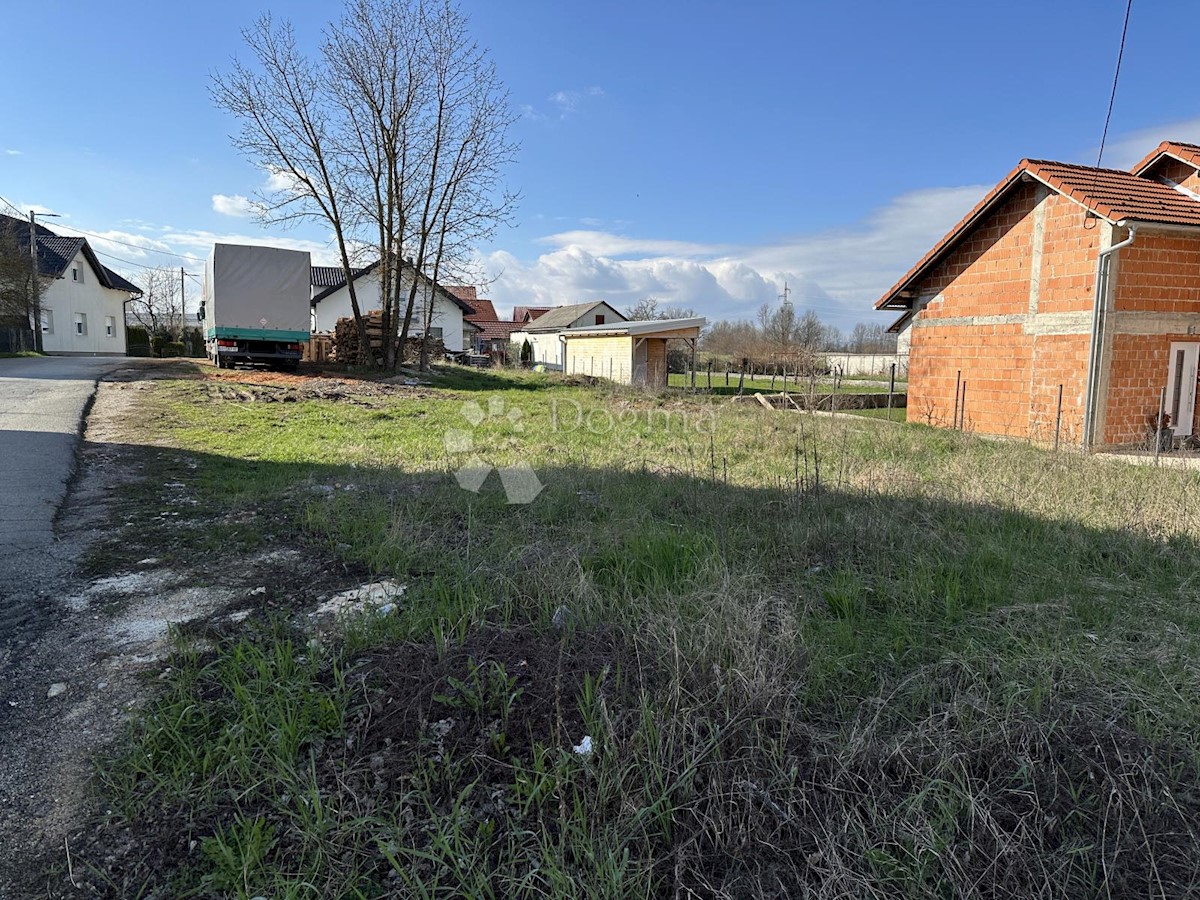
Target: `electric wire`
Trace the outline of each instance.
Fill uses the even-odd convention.
[[[1127,7],[1125,13],[1115,71],[1097,158],[1096,167],[1100,168],[1114,106],[1125,47],[1128,27],[1133,0],[1127,0]]]

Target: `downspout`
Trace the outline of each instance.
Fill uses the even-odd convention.
[[[561,353],[561,370],[564,375],[567,373],[567,341],[565,336],[561,332],[558,337]]]
[[[1133,244],[1136,238],[1137,226],[1130,224],[1129,235],[1126,239],[1099,252],[1095,282],[1095,292],[1087,373],[1082,443],[1081,450],[1086,453],[1094,443],[1095,409],[1097,399],[1101,350],[1103,342],[1104,312],[1108,293],[1111,256],[1117,251]]]

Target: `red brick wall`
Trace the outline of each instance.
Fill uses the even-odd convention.
[[[1183,334],[1169,335],[1147,335],[1115,334],[1113,340],[1104,436],[1104,443],[1123,445],[1146,443],[1149,428],[1146,417],[1157,414],[1162,389],[1167,386],[1170,361],[1170,343],[1175,342],[1200,342],[1200,336]],[[1200,426],[1200,403],[1193,424],[1193,434]]]
[[[1036,191],[1033,184],[1018,187],[1010,199],[1001,205],[929,274],[918,287],[919,292],[941,292],[942,299],[930,303],[922,314],[926,318],[1011,314],[1027,312],[1028,306],[1029,278],[1033,219],[1032,212],[1036,203]]]
[[[1077,443],[1082,437],[1081,432],[1086,384],[1086,372],[1090,337],[1086,334],[1042,335],[1033,337],[1031,376],[1029,436],[1044,443],[1053,442],[1058,405],[1058,389],[1062,385],[1062,418],[1060,437],[1064,443]]]
[[[1159,234],[1140,231],[1133,245],[1118,252],[1115,305],[1117,310],[1134,310],[1170,313],[1200,313],[1200,238],[1177,234]]]
[[[1055,313],[1091,310],[1093,303],[1096,260],[1101,233],[1106,226],[1098,219],[1086,217],[1085,210],[1070,199],[1055,193],[1047,197],[1040,278],[1038,313]]]
[[[1018,325],[947,326],[914,330],[909,366],[908,421],[947,426],[952,424],[955,402],[956,375],[960,368],[966,385],[965,425],[967,429],[992,434],[1025,436],[1028,429],[1029,365],[1033,344]]]
[[[1031,405],[1038,428],[1044,425],[1047,402],[1051,411],[1048,439],[1052,439],[1053,413],[1057,398],[1058,367],[1034,376],[1035,339],[1023,333],[1021,324],[923,326],[919,320],[912,332],[909,368],[908,420],[950,426],[954,414],[957,371],[967,384],[966,427],[980,432],[1026,437],[1031,431]],[[917,287],[920,292],[941,291],[941,298],[930,302],[919,318],[925,321],[964,316],[1020,315],[1029,311],[1032,246],[1037,187],[1031,184],[1022,186]],[[1066,308],[1077,272],[1068,256],[1081,240],[1070,233],[1082,229],[1082,210],[1068,201],[1058,204],[1052,196],[1048,203],[1043,242],[1053,248],[1052,270],[1043,269],[1043,290],[1049,275],[1050,302]],[[1052,338],[1041,338],[1045,348],[1039,357],[1048,361],[1057,345]],[[1053,380],[1054,397],[1047,400],[1048,378]],[[1064,399],[1064,408],[1076,392],[1069,390]]]

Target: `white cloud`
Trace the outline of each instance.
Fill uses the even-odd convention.
[[[502,308],[516,304],[552,305],[605,299],[622,308],[646,296],[692,308],[714,320],[750,317],[762,303],[776,303],[786,280],[796,307],[814,309],[826,320],[843,328],[873,317],[872,303],[947,231],[991,186],[976,185],[922,190],[901,195],[870,214],[856,227],[804,234],[756,247],[638,238],[598,231],[566,231],[539,239],[551,249],[529,262],[504,251],[493,253],[484,260],[484,269],[494,282],[489,292]]]
[[[565,119],[577,113],[585,102],[590,99],[605,97],[605,91],[597,85],[580,90],[570,89],[558,90],[549,95],[546,100],[552,108],[549,112],[544,112],[532,105],[526,104],[521,105],[520,109],[523,116],[529,119],[542,121],[554,118]]]
[[[267,178],[262,189],[268,193],[282,192],[287,193],[297,193],[298,179],[290,172],[275,168],[269,168],[267,174]]]
[[[1109,168],[1129,169],[1157,147],[1164,140],[1194,143],[1200,143],[1200,116],[1167,123],[1125,133],[1107,145],[1104,154],[1102,165]],[[1094,164],[1097,148],[1092,148],[1090,162]]]
[[[219,214],[239,218],[246,218],[255,214],[257,206],[251,199],[239,194],[229,195],[215,193],[212,197],[212,209]]]
[[[15,149],[10,149],[6,148],[3,152],[5,155],[12,156],[18,156],[23,155],[23,151]]]

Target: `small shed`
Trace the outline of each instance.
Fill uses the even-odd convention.
[[[605,378],[618,383],[658,387],[667,386],[667,340],[685,341],[690,350],[694,371],[696,344],[706,321],[703,317],[682,319],[627,321],[609,324],[571,328],[559,332],[564,354],[564,372],[568,374],[582,374]]]

